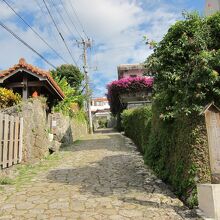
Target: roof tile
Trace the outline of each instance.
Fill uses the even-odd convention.
[[[13,73],[16,70],[20,68],[23,68],[37,74],[42,76],[50,81],[50,82],[62,97],[64,98],[65,96],[63,92],[59,86],[51,76],[49,71],[47,71],[40,69],[37,67],[30,64],[27,64],[24,58],[20,58],[19,61],[19,63],[14,65],[14,66],[9,68],[8,70],[4,70],[0,72],[0,78],[2,78]]]

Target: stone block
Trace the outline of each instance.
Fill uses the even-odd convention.
[[[53,152],[58,152],[60,149],[62,143],[61,143],[57,141],[53,140],[51,145],[49,149]]]
[[[206,218],[211,218],[216,220],[220,220],[220,184],[198,184],[197,188],[198,192],[199,209],[201,210]]]

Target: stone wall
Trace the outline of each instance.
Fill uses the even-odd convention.
[[[50,144],[48,137],[48,133],[49,129],[47,123],[46,106],[41,100],[35,99],[31,99],[17,106],[14,106],[10,108],[2,110],[0,111],[3,113],[16,116],[23,117],[24,121],[23,140],[23,160],[24,162],[31,161],[45,157],[49,152],[48,148]]]
[[[58,151],[62,144],[71,144],[81,136],[87,134],[87,126],[86,122],[78,121],[75,119],[71,119],[66,116],[64,116],[60,113],[56,113],[47,115],[46,110],[46,104],[43,100],[34,98],[22,103],[19,105],[8,108],[0,111],[3,113],[16,116],[23,117],[24,121],[23,140],[23,162],[31,162],[38,159],[41,159],[48,155],[50,151]],[[54,135],[54,139],[55,140],[51,141],[49,135],[52,132]],[[52,126],[52,121],[56,121],[56,126]]]
[[[88,133],[86,121],[79,121],[76,119],[65,116],[60,113],[54,113],[49,115],[49,119],[50,131],[53,135],[54,133],[54,140],[59,142],[63,144],[71,144],[82,136]]]

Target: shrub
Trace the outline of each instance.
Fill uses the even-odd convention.
[[[145,163],[149,165],[155,171],[157,175],[172,186],[176,194],[191,207],[197,204],[197,198],[196,183],[203,183],[210,182],[210,171],[208,153],[206,127],[205,128],[204,118],[201,116],[194,117],[184,116],[172,121],[164,121],[152,114],[152,110],[150,106],[134,109],[124,110],[122,114],[122,123],[126,135],[134,141],[140,151],[144,153]],[[156,112],[155,106],[153,106],[153,112]]]
[[[111,111],[113,114],[114,115],[118,114],[116,113],[121,113],[125,107],[121,103],[119,97],[122,94],[133,93],[147,91],[150,89],[152,89],[154,79],[151,77],[130,77],[126,78],[123,78],[119,80],[116,80],[107,85],[108,92],[107,97],[110,105]]]
[[[58,84],[63,91],[65,95],[64,99],[54,106],[53,110],[56,112],[61,112],[65,115],[72,117],[73,117],[80,114],[81,116],[84,114],[81,114],[82,110],[81,109],[83,105],[83,102],[85,98],[80,92],[75,90],[74,88],[70,86],[65,78],[60,79],[57,77],[55,77],[55,79]]]
[[[0,88],[0,109],[2,108],[6,108],[14,105],[19,103],[21,100],[21,96],[19,94],[15,93],[14,94],[12,90],[4,89],[6,88]]]
[[[140,107],[142,108],[124,110],[122,114],[122,125],[124,129],[126,135],[131,138],[138,147],[141,152],[144,153],[146,149],[150,134],[151,126],[151,114],[152,116],[151,110],[151,106],[144,106],[146,107]]]
[[[211,181],[208,151],[207,134],[203,116],[183,116],[171,121],[164,121],[154,114],[153,113],[151,134],[149,140],[145,153],[145,161],[158,175],[161,178],[172,186],[177,195],[191,207],[197,204],[196,183],[208,183]]]

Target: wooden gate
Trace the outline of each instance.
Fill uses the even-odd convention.
[[[13,165],[21,162],[22,158],[22,146],[23,126],[23,118],[16,117],[5,114],[0,113],[0,169],[9,167]]]

